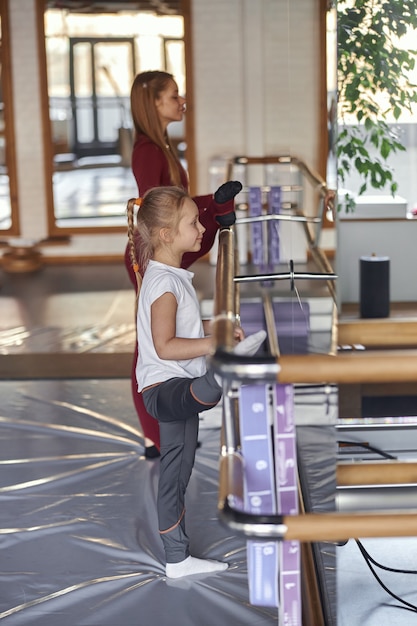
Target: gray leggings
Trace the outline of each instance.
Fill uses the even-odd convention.
[[[161,450],[159,483],[157,505],[158,509],[159,531],[163,542],[167,563],[180,562],[189,556],[189,540],[185,530],[185,494],[194,463],[198,435],[199,413],[216,405],[220,399],[222,391],[215,380],[212,372],[208,371],[204,376],[192,379],[182,378],[172,378],[143,392],[143,398],[146,410],[159,421]]]

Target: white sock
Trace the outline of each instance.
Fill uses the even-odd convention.
[[[265,330],[261,330],[247,337],[246,337],[235,346],[233,350],[235,354],[242,355],[246,355],[251,356],[255,354],[265,340],[267,334]]]
[[[179,578],[195,574],[211,574],[223,571],[228,568],[228,564],[223,562],[208,559],[206,560],[190,556],[183,561],[176,563],[166,563],[166,576],[169,578]]]
[[[240,355],[246,355],[251,356],[255,354],[265,340],[267,334],[265,330],[261,330],[247,337],[246,337],[235,346],[233,350],[234,353]],[[219,386],[222,387],[222,378],[219,374],[214,374],[214,378]]]

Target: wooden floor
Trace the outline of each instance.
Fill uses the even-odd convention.
[[[0,273],[0,301],[1,311],[0,334],[0,378],[39,378],[108,377],[129,376],[135,340],[135,299],[134,290],[121,259],[120,263],[104,264],[46,266],[33,273]],[[210,302],[213,297],[215,281],[215,268],[205,259],[192,266],[195,273],[194,284],[201,302]],[[326,296],[325,288],[316,282],[300,281],[299,289],[302,296]],[[292,299],[298,307],[297,296],[289,292],[288,282],[277,283],[274,294]],[[252,283],[249,287],[241,286],[241,298],[255,297],[261,293],[261,287]]]
[[[134,305],[135,295],[122,261],[120,265],[114,264],[47,266],[34,273],[4,273],[1,277],[0,297],[1,315],[0,340],[0,377],[39,378],[129,376],[135,339]]]

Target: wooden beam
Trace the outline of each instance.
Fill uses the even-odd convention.
[[[417,510],[405,513],[397,511],[393,512],[379,511],[375,513],[355,513],[345,514],[339,513],[317,514],[308,514],[296,516],[284,516],[283,523],[287,528],[284,539],[289,540],[310,541],[343,541],[351,538],[380,537],[404,537],[417,535]]]
[[[344,321],[339,319],[338,324],[338,341],[339,345],[355,345],[360,344],[366,347],[380,347],[384,348],[395,347],[417,347],[417,318],[384,318],[382,319],[363,319]]]
[[[315,354],[303,355],[283,355],[278,360],[280,370],[277,376],[277,382],[282,383],[374,383],[417,382],[417,350],[382,350],[380,351],[359,351],[345,352],[335,356]]]
[[[17,354],[0,355],[0,380],[30,380],[49,379],[54,380],[58,379],[105,378],[130,378],[133,354],[127,353],[105,353],[101,352],[77,353],[56,353],[47,352],[43,353]]]
[[[337,465],[336,476],[338,486],[388,485],[411,484],[417,484],[417,462],[406,462],[394,460],[385,460],[383,461],[360,462],[350,463],[340,463]]]

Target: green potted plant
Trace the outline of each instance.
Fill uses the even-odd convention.
[[[409,82],[408,73],[414,69],[417,51],[400,47],[399,42],[410,28],[417,28],[416,0],[337,0],[337,36],[338,58],[337,64],[338,114],[339,131],[336,141],[336,149],[339,186],[343,187],[348,175],[355,170],[360,175],[361,185],[357,195],[363,195],[368,188],[381,189],[388,187],[392,196],[396,194],[398,186],[388,161],[389,155],[406,149],[390,121],[397,121],[405,110],[411,112],[413,103],[417,102],[417,86]],[[346,211],[354,211],[355,201],[348,193],[345,198],[344,207]]]

